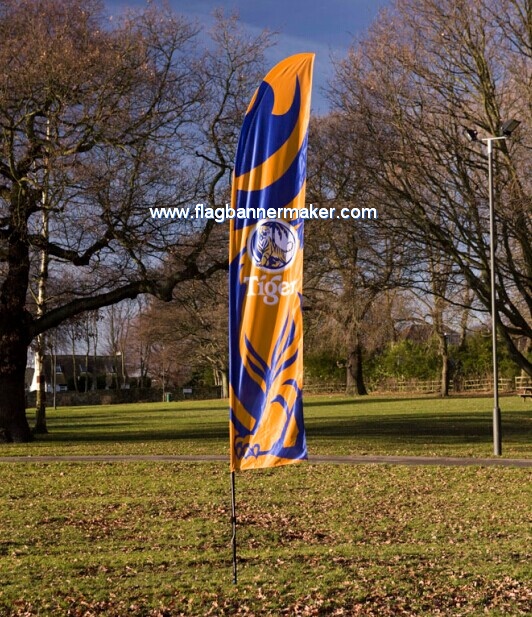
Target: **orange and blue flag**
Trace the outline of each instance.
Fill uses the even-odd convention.
[[[236,216],[230,222],[230,424],[231,470],[262,468],[292,463],[307,458],[302,399],[303,378],[302,321],[303,223],[297,212],[305,206],[306,162],[311,89],[314,54],[304,53],[284,59],[268,73],[252,98],[243,123],[236,155],[231,204]]]

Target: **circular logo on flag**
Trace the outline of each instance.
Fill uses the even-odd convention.
[[[258,223],[254,228],[249,237],[248,244],[248,251],[254,265],[263,270],[271,272],[279,272],[284,270],[290,266],[296,254],[299,247],[299,242],[297,234],[293,227],[284,221],[276,219],[274,220],[265,220]]]

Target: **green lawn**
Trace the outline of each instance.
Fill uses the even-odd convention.
[[[446,455],[485,457],[492,455],[492,398],[422,398],[399,399],[371,397],[351,398],[336,396],[306,398],[305,415],[309,453],[314,454],[332,454]],[[49,435],[41,436],[32,444],[0,445],[0,455],[71,454],[226,454],[228,450],[228,414],[226,401],[187,401],[187,402],[60,408],[48,412]],[[503,446],[503,457],[532,457],[532,400],[524,401],[518,397],[501,398]]]
[[[0,616],[143,617],[190,615],[261,615],[466,616],[532,615],[532,473],[530,469],[470,467],[465,468],[306,464],[237,474],[239,583],[233,586],[231,569],[229,472],[227,463],[1,463],[0,467]],[[487,399],[355,399],[322,397],[307,400],[306,415],[311,454],[357,453],[491,455],[491,401]],[[0,456],[17,454],[227,453],[227,410],[223,401],[150,405],[59,409],[49,414],[50,434],[29,445],[0,445]],[[530,457],[532,405],[514,397],[502,399],[504,456]]]

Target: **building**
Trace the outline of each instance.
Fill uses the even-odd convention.
[[[43,369],[46,392],[51,393],[55,388],[55,392],[71,391],[75,390],[82,391],[88,390],[129,389],[130,383],[124,363],[120,354],[116,356],[89,356],[88,355],[45,355]],[[39,387],[38,380],[38,359],[35,357],[35,368],[28,370],[26,380],[29,391],[37,391]]]

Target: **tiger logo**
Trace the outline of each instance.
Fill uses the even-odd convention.
[[[289,267],[298,249],[298,239],[293,227],[281,220],[272,220],[270,221],[262,221],[256,225],[250,236],[248,248],[253,263],[262,270],[279,272]]]

